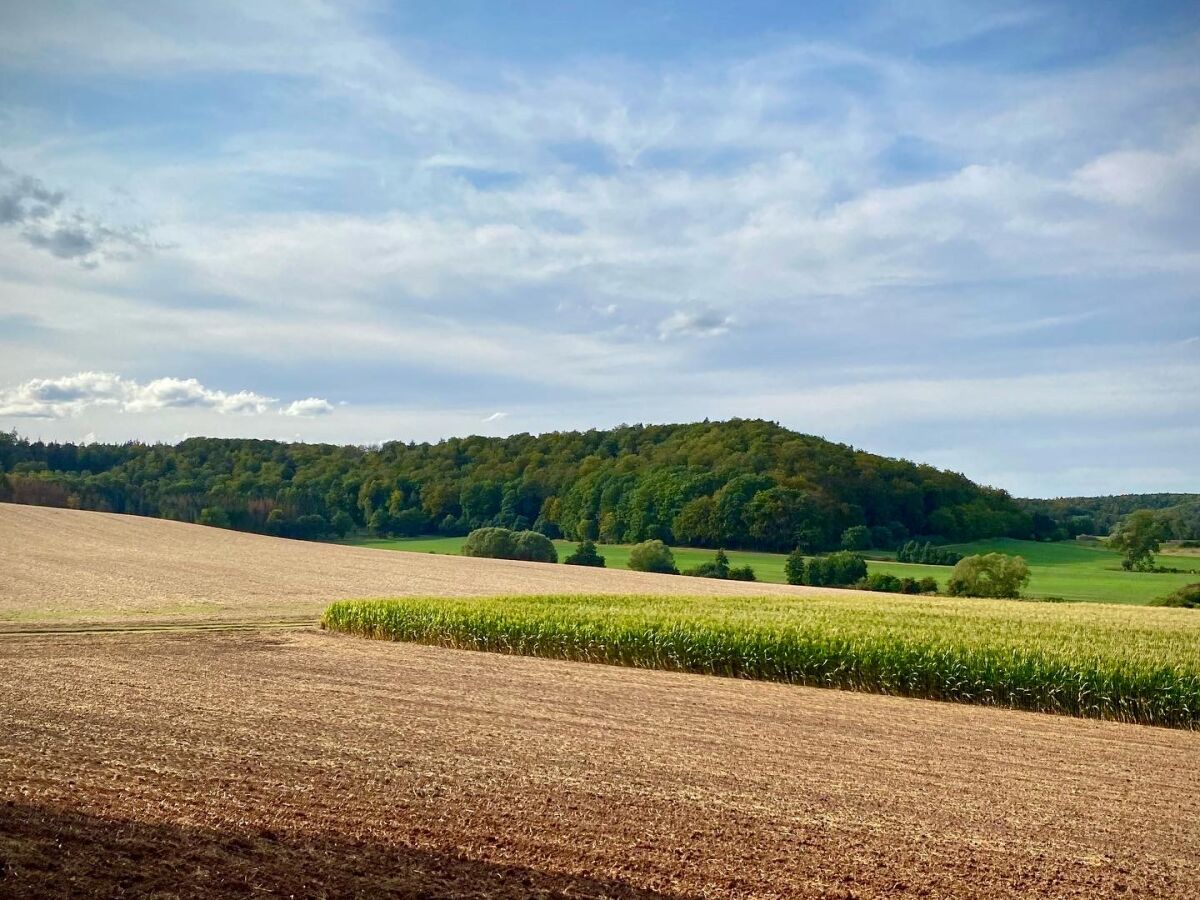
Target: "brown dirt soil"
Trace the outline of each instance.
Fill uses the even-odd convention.
[[[302,630],[0,637],[0,896],[310,897],[1004,897],[1200,896],[1200,736],[1195,733],[770,684],[393,644]]]
[[[612,570],[369,549],[287,540],[161,520],[92,512],[0,504],[0,629],[40,624],[112,623],[158,621],[261,621],[283,619],[315,620],[331,599],[412,595],[472,596],[526,593],[689,594],[758,595],[834,591],[778,585],[726,582]]]

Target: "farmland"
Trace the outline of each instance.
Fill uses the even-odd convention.
[[[0,505],[0,817],[0,895],[38,897],[134,895],[216,897],[259,895],[348,896],[691,898],[1108,896],[1189,897],[1200,891],[1198,732],[752,680],[362,639],[310,627],[330,599],[357,596],[452,597],[483,612],[510,601],[466,597],[562,592],[621,626],[650,612],[689,613],[724,623],[793,618],[863,639],[873,633],[950,634],[958,643],[1023,641],[1051,654],[1094,640],[1099,657],[1135,670],[1153,658],[1180,671],[1196,665],[1190,611],[1106,606],[956,601],[738,583],[287,541],[153,519]]]
[[[361,640],[305,631],[0,637],[0,860],[0,894],[33,897],[146,895],[195,897],[306,896],[702,898],[1115,896],[1188,897],[1200,893],[1200,786],[1196,733],[784,685]]]
[[[416,641],[446,646],[796,683],[1185,727],[1200,725],[1200,619],[1189,610],[1147,609],[931,598],[903,598],[862,593],[857,597],[752,598],[520,597],[462,600],[430,598],[335,602],[321,619],[324,627],[369,637]]]
[[[798,592],[785,586],[709,582],[700,587],[692,580],[624,571],[614,572],[510,561],[395,553],[278,539],[153,519],[89,512],[0,504],[0,630],[46,626],[65,627],[79,624],[144,625],[149,622],[315,622],[330,600],[349,597],[412,595],[470,596],[535,592],[695,594],[700,590],[739,596]]]
[[[1200,579],[1198,575],[1132,573],[1121,570],[1119,554],[1098,546],[1073,542],[1044,543],[1006,539],[999,539],[954,545],[950,548],[965,554],[999,552],[1023,556],[1030,564],[1031,580],[1027,593],[1030,597],[1060,597],[1067,600],[1125,604],[1144,604]],[[464,539],[459,537],[422,538],[383,540],[360,538],[351,541],[356,546],[444,554],[458,554]],[[784,555],[762,552],[728,551],[730,562],[733,566],[751,565],[761,583],[784,583]],[[868,559],[868,571],[918,578],[929,576],[944,585],[951,571],[950,567],[901,563],[886,559]],[[673,547],[679,569],[684,569],[712,559],[713,550]],[[597,545],[609,567],[619,569],[627,567],[629,551],[628,545]],[[1159,555],[1160,565],[1184,569],[1200,568],[1197,556]],[[575,543],[556,541],[561,559],[574,550]]]

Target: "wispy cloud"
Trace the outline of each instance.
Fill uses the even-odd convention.
[[[89,268],[110,260],[127,260],[134,254],[148,251],[152,244],[141,229],[111,226],[79,210],[68,210],[65,206],[65,191],[48,189],[39,179],[26,175],[19,175],[0,164],[0,225],[17,229],[22,239],[32,246],[44,250],[59,259],[72,261]]]
[[[497,411],[487,416],[480,421],[487,423],[498,421],[508,417],[508,412]]]

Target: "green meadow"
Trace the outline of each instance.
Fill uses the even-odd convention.
[[[1073,542],[1044,543],[1006,539],[998,539],[956,545],[952,548],[965,554],[997,552],[1023,556],[1031,567],[1031,581],[1026,593],[1031,598],[1061,598],[1065,600],[1125,604],[1145,604],[1200,579],[1200,575],[1133,573],[1121,570],[1121,556],[1098,545]],[[383,549],[458,555],[465,537],[422,537],[401,539],[356,538],[344,541],[353,545]],[[785,555],[750,551],[727,551],[732,566],[751,565],[760,581],[784,583]],[[944,586],[952,567],[900,563],[890,559],[871,559],[868,552],[868,571],[920,578],[930,576]],[[712,559],[714,550],[679,547],[673,549],[679,569],[687,569]],[[598,548],[610,568],[627,568],[630,545],[599,544]],[[1158,565],[1183,569],[1200,569],[1200,558],[1193,556],[1159,556]],[[576,544],[566,541],[555,541],[561,560],[573,551]]]

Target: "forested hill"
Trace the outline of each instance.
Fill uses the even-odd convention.
[[[298,537],[322,538],[363,526],[378,534],[461,533],[486,524],[533,528],[553,536],[589,535],[616,543],[656,538],[680,544],[786,550],[798,544],[814,550],[838,546],[845,528],[865,524],[875,546],[890,547],[916,535],[958,541],[993,536],[1030,536],[1033,519],[1003,491],[982,487],[958,474],[871,454],[755,419],[679,425],[623,426],[612,430],[450,439],[435,444],[395,442],[372,448],[194,437],[176,445],[43,444],[0,433],[0,500],[148,515]]]

